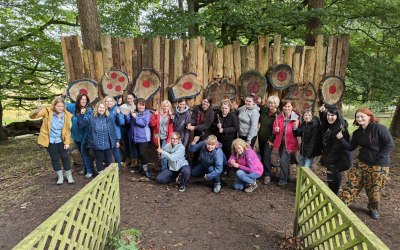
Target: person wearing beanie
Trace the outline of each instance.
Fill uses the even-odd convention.
[[[386,127],[380,125],[370,109],[366,108],[360,108],[355,113],[354,125],[360,126],[354,132],[350,143],[343,139],[343,135],[339,133],[338,137],[341,141],[343,146],[351,150],[360,147],[359,153],[356,160],[350,169],[348,175],[348,181],[344,187],[340,197],[347,206],[355,199],[363,188],[365,188],[368,199],[369,216],[377,220],[380,216],[378,210],[378,206],[380,199],[382,189],[386,181],[389,170],[390,158],[390,154],[394,147],[393,139]]]
[[[322,155],[322,163],[327,169],[327,180],[329,188],[336,194],[338,194],[342,181],[342,172],[351,167],[351,152],[347,150],[342,146],[342,142],[336,136],[340,131],[343,136],[343,140],[349,141],[350,138],[348,130],[348,125],[345,119],[341,115],[337,106],[334,105],[324,104],[319,109],[322,133],[322,146],[323,150]]]

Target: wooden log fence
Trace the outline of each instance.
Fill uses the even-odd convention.
[[[152,107],[158,106],[162,100],[169,98],[168,90],[182,74],[189,72],[196,73],[205,90],[209,83],[225,78],[239,87],[237,93],[240,93],[240,76],[243,72],[253,69],[257,70],[266,75],[269,69],[278,64],[284,63],[290,65],[294,71],[294,83],[302,85],[312,83],[317,91],[324,76],[336,76],[345,77],[348,60],[349,48],[349,36],[330,36],[325,48],[322,35],[317,36],[315,46],[283,46],[281,34],[271,35],[259,35],[257,44],[242,46],[236,41],[223,47],[217,47],[214,43],[208,42],[202,37],[197,37],[189,39],[169,39],[164,37],[140,38],[113,38],[108,35],[102,35],[101,40],[102,51],[87,51],[82,48],[80,36],[68,36],[61,39],[62,50],[68,83],[83,78],[90,78],[100,83],[103,75],[112,69],[120,69],[127,73],[131,82],[124,94],[131,91],[133,82],[141,69],[145,67],[155,69],[161,79],[161,90],[153,97]],[[278,95],[282,98],[282,92],[269,87],[267,95]],[[190,102],[191,105],[200,103],[204,93],[203,90],[199,96]],[[99,97],[103,97],[99,87]],[[272,41],[273,47],[268,46]],[[237,96],[238,101],[241,96]]]

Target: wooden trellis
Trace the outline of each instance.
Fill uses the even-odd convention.
[[[294,229],[294,235],[301,238],[303,245],[303,249],[390,249],[345,205],[309,168],[301,167],[297,167],[296,197]]]
[[[294,71],[294,83],[301,84],[312,83],[318,91],[320,83],[324,76],[336,76],[345,77],[349,51],[349,36],[330,36],[328,46],[325,48],[322,34],[317,36],[315,46],[282,46],[281,35],[272,36],[266,35],[259,36],[257,45],[242,46],[236,41],[221,48],[201,37],[189,39],[168,39],[164,37],[142,38],[113,38],[108,35],[103,35],[101,39],[102,51],[94,52],[82,49],[81,40],[79,36],[62,37],[62,48],[68,83],[78,79],[90,78],[99,83],[104,73],[111,69],[120,69],[126,72],[131,80],[135,78],[142,68],[154,68],[160,76],[162,85],[160,90],[155,96],[152,102],[155,106],[168,97],[168,90],[182,74],[189,72],[196,73],[205,90],[209,83],[226,78],[238,87],[237,93],[240,93],[240,75],[247,70],[254,69],[265,75],[270,68],[278,64],[284,63],[290,65]],[[269,94],[278,95],[282,94],[276,90],[269,88]],[[194,100],[194,104],[199,104],[204,91]],[[131,84],[125,92],[131,91]],[[273,47],[268,46],[272,41]],[[99,91],[99,96],[103,95]]]
[[[45,221],[14,247],[15,250],[30,249],[104,249],[107,238],[118,230],[120,219],[120,203],[119,180],[118,165],[114,163],[104,170],[102,174],[98,176],[88,184],[55,212]]]

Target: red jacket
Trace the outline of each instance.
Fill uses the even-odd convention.
[[[295,122],[299,117],[293,110],[289,121],[286,127],[285,139],[285,143],[286,151],[289,153],[293,153],[299,150],[298,142],[296,137],[293,133],[293,129]],[[275,136],[274,145],[274,149],[279,150],[282,140],[284,129],[284,116],[281,112],[277,117],[274,122],[273,127],[273,133]],[[279,126],[279,131],[277,134],[275,131],[275,127],[276,127]]]
[[[155,135],[158,135],[160,130],[160,118],[159,111],[156,111],[153,115],[152,113],[151,119],[149,124],[152,129],[152,141],[154,145],[158,147],[158,137]],[[167,143],[171,142],[170,141],[171,134],[173,133],[173,123],[170,117],[170,115],[168,115],[168,119],[167,123],[168,123],[166,131],[167,131]]]

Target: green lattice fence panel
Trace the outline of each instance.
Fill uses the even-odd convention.
[[[300,237],[302,241],[304,249],[377,249],[381,250],[386,249],[390,249],[354,214],[309,168],[298,168],[297,173],[296,200],[294,230],[294,236]]]
[[[112,235],[118,228],[120,221],[120,200],[119,183],[118,164],[111,164],[104,172],[95,178],[40,225],[18,244],[13,249],[19,250],[24,249],[104,249],[105,244],[108,236]]]

